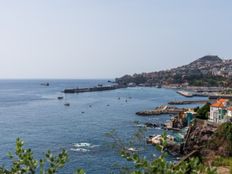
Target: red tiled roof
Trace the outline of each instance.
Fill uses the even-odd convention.
[[[216,102],[211,105],[211,107],[216,107],[221,108],[226,107],[226,102],[230,101],[227,99],[218,99]]]

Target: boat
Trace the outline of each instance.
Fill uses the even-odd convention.
[[[39,85],[43,86],[47,86],[51,85],[47,82],[48,83],[42,83]]]
[[[70,103],[66,103],[63,105],[67,106],[70,106]]]
[[[60,96],[56,98],[59,100],[61,100],[65,97]]]

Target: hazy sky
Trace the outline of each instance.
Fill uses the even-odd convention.
[[[37,0],[0,0],[0,78],[112,78],[127,74],[160,70],[186,64],[195,59],[208,54],[218,55],[223,58],[232,58],[232,0],[136,0]]]

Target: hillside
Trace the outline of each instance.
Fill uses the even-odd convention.
[[[208,55],[198,59],[187,65],[186,65],[168,70],[153,72],[145,73],[130,75],[126,75],[120,78],[116,78],[116,82],[120,84],[129,85],[127,84],[133,83],[137,85],[153,86],[162,85],[176,85],[205,86],[223,86],[232,87],[232,60],[224,60],[216,56]]]

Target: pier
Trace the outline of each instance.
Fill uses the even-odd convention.
[[[128,86],[116,85],[112,85],[110,86],[99,86],[87,88],[76,88],[66,89],[62,92],[67,93],[77,93],[92,92],[102,91],[113,90],[122,88],[126,88]]]
[[[183,96],[188,97],[192,97],[195,96],[191,93],[186,91],[177,91],[177,93]]]
[[[210,101],[206,100],[186,100],[180,101],[182,100],[178,101],[171,101],[167,104],[172,105],[179,105],[194,104],[204,104]]]

